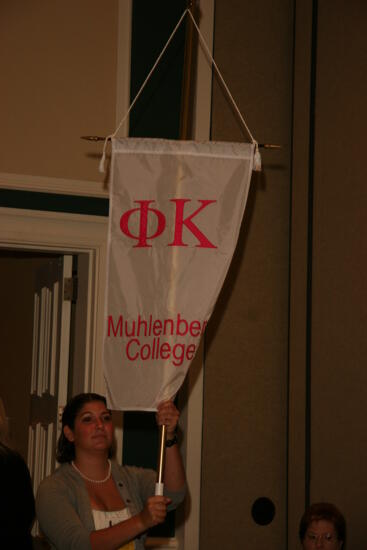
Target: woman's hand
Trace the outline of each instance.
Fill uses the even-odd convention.
[[[160,403],[157,408],[156,419],[158,425],[165,425],[166,427],[167,438],[169,439],[174,436],[179,418],[179,412],[172,401],[168,400]]]
[[[135,515],[128,519],[106,528],[92,531],[90,534],[90,541],[92,550],[110,550],[122,547],[128,542],[133,540],[150,528],[161,523],[165,520],[167,509],[167,505],[171,503],[171,499],[164,496],[153,496],[148,498],[143,509],[139,514]]]
[[[165,488],[169,491],[178,492],[184,490],[185,486],[185,474],[181,456],[178,444],[169,446],[165,450],[165,460],[163,480]],[[172,401],[168,400],[160,403],[157,408],[156,418],[158,425],[165,425],[167,440],[173,439],[174,438],[179,416],[179,412]]]
[[[142,511],[139,515],[145,530],[164,522],[166,516],[167,510],[167,505],[171,503],[171,499],[167,497],[163,496],[153,496],[148,498]]]

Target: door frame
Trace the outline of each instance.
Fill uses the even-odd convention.
[[[73,392],[93,392],[105,395],[106,391],[102,368],[103,320],[106,267],[108,218],[98,216],[20,209],[0,208],[0,248],[52,253],[78,255],[83,277],[78,274],[83,286],[79,293],[75,326],[76,343],[74,351],[74,364],[78,365],[78,382]],[[122,414],[115,413],[114,418],[116,441],[116,455],[121,463],[122,451]]]
[[[107,218],[77,214],[6,208],[0,208],[0,248],[15,249],[31,251],[78,255],[83,253],[88,259],[88,276],[86,324],[86,334],[85,357],[83,368],[84,376],[82,391],[90,391],[93,387],[94,391],[104,392],[104,383],[101,365],[103,330],[103,319],[107,233]]]

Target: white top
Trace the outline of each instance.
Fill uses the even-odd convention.
[[[109,511],[92,509],[93,519],[94,519],[95,529],[98,530],[110,527],[122,521],[129,519],[131,516],[129,509],[126,507],[122,509],[114,511]],[[135,546],[134,541],[130,541],[130,542],[123,546],[118,549],[120,550],[134,550]]]
[[[93,519],[94,519],[95,529],[98,530],[106,528],[116,524],[122,521],[129,519],[131,516],[129,509],[126,507],[120,510],[110,511],[92,509]]]

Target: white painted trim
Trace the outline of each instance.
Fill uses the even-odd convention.
[[[61,309],[60,330],[59,372],[58,375],[58,389],[57,394],[58,400],[57,404],[58,408],[66,405],[67,399],[67,393],[69,366],[70,331],[71,323],[71,300],[65,300],[63,296],[63,291],[65,283],[65,278],[72,278],[72,264],[73,260],[72,255],[69,254],[64,256],[63,261],[63,280],[61,281],[62,293],[59,305]],[[58,428],[61,429],[61,427],[58,423]],[[52,450],[47,449],[51,454]]]
[[[91,390],[101,393],[105,393],[105,388],[101,366],[103,331],[103,322],[105,278],[107,231],[107,218],[95,216],[4,208],[0,208],[0,248],[45,251],[76,254],[82,252],[90,255],[92,268],[89,302],[94,305],[87,314],[87,341],[85,363],[85,379],[84,386],[86,390]]]
[[[4,173],[0,173],[0,188],[4,188],[14,190],[18,190],[40,192],[58,194],[85,196],[104,198],[108,198],[108,191],[104,183],[95,181],[73,180],[51,177],[26,175],[22,174]]]

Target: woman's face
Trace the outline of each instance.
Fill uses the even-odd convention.
[[[73,430],[67,426],[64,427],[64,433],[66,438],[70,441],[74,443],[76,456],[79,452],[103,453],[108,452],[112,445],[113,439],[113,427],[111,414],[102,401],[92,401],[84,405],[79,411],[76,416]]]
[[[302,543],[303,550],[313,550],[316,548],[323,548],[329,550],[340,550],[342,545],[342,541],[339,541],[337,537],[337,533],[332,522],[325,520],[314,520],[309,524]]]

